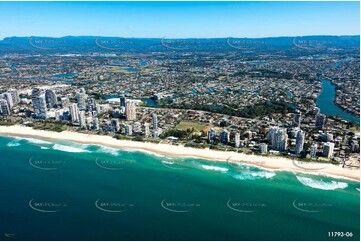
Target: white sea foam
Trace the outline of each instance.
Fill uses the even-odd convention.
[[[69,146],[74,147],[80,149],[86,149],[90,146],[88,144],[84,144],[73,142],[69,142],[69,144],[68,142]]]
[[[228,168],[218,167],[216,166],[202,165],[201,166],[203,169],[216,171],[227,172],[228,170]]]
[[[251,175],[255,177],[260,177],[268,179],[273,177],[277,174],[273,172],[263,171],[261,172],[252,172]]]
[[[242,173],[240,174],[236,174],[232,175],[232,177],[238,180],[251,180],[260,179],[256,177],[251,175],[248,173]]]
[[[8,147],[13,147],[20,146],[21,145],[18,141],[17,139],[16,141],[12,141],[7,144]]]
[[[90,151],[83,149],[78,148],[64,145],[57,144],[56,143],[53,147],[54,150],[58,150],[66,152],[78,153],[85,152],[90,152]]]
[[[317,180],[312,178],[297,176],[295,177],[305,186],[306,186],[317,189],[326,190],[344,189],[345,188],[349,185],[348,184],[344,182],[330,181],[332,182],[326,182],[322,180]]]
[[[246,171],[245,172],[234,174],[233,173],[232,177],[239,180],[254,180],[264,178],[269,179],[275,176],[276,174],[277,173],[266,171],[254,172],[250,172]]]
[[[168,161],[162,160],[163,163],[168,164],[176,164],[174,162],[170,161]]]
[[[21,139],[26,140],[31,143],[38,144],[53,144],[50,142],[38,139],[32,138],[23,138]]]
[[[42,146],[42,147],[39,148],[43,149],[49,149],[51,148],[47,147]]]
[[[128,152],[139,152],[148,154],[153,155],[157,157],[161,157],[164,158],[165,156],[158,153],[142,149],[132,148],[122,148],[121,150]]]
[[[98,152],[110,154],[116,156],[120,153],[118,153],[119,151],[119,149],[117,149],[105,146],[100,146],[100,148],[96,151]]]

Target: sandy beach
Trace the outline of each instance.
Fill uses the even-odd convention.
[[[118,140],[109,136],[93,135],[67,131],[60,132],[62,133],[40,130],[35,130],[29,127],[17,125],[13,126],[0,126],[0,135],[19,136],[34,137],[46,139],[63,140],[89,144],[95,144],[118,148],[127,148],[144,150],[160,154],[176,156],[185,156],[196,157],[211,160],[238,162],[245,164],[273,170],[283,170],[321,175],[360,181],[360,170],[358,169],[342,168],[342,165],[338,165],[310,162],[302,162],[280,157],[273,157],[253,155],[248,155],[240,153],[219,151],[206,149],[199,149],[181,146],[177,146],[168,144],[158,144],[125,140]]]

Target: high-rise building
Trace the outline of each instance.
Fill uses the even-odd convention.
[[[283,129],[279,130],[276,134],[276,142],[278,146],[278,150],[286,151],[288,147],[288,138],[287,131],[286,129]]]
[[[12,98],[13,104],[15,105],[19,103],[20,102],[20,98],[19,95],[18,90],[14,89],[10,89],[6,92],[10,93],[10,94]]]
[[[300,129],[297,133],[296,139],[296,143],[295,152],[296,154],[300,154],[302,152],[304,144],[305,138],[305,133],[301,130]]]
[[[55,92],[53,90],[47,89],[45,92],[45,97],[47,105],[48,108],[52,108],[56,107],[57,103],[57,98]]]
[[[88,101],[88,106],[87,108],[90,112],[95,111],[96,111],[96,102],[94,98],[90,98]]]
[[[38,88],[33,88],[31,96],[35,115],[40,118],[46,118],[47,112],[46,101],[44,91]]]
[[[127,100],[123,94],[121,97],[120,95],[120,107],[125,107],[126,106],[126,102]]]
[[[62,97],[61,100],[61,104],[63,108],[68,108],[70,104],[69,99],[68,97]]]
[[[240,133],[237,132],[235,135],[235,147],[239,148],[240,146]]]
[[[150,132],[149,123],[144,123],[144,134],[145,136],[149,136],[150,134]]]
[[[328,157],[326,158],[331,158],[333,156],[334,148],[334,143],[328,142],[324,144],[323,151],[323,156]]]
[[[272,149],[277,150],[283,151],[287,150],[288,144],[288,139],[287,130],[276,126],[270,126],[268,130],[268,137],[267,135],[268,140],[271,145]]]
[[[157,116],[154,112],[152,115],[152,120],[153,130],[157,130],[158,128]]]
[[[230,138],[230,132],[228,130],[224,129],[220,134],[220,140],[221,142],[226,144],[227,143],[229,142]]]
[[[316,114],[316,120],[315,124],[316,128],[320,129],[324,129],[324,128],[326,117],[324,114]]]
[[[77,94],[76,97],[79,110],[84,110],[85,112],[86,108],[86,103],[87,95],[85,93],[81,92]]]
[[[267,138],[268,142],[270,145],[272,147],[274,143],[274,136],[276,132],[279,128],[280,127],[274,126],[270,126],[268,129]]]
[[[259,146],[260,153],[263,154],[267,154],[268,150],[268,145],[264,143],[261,143]]]
[[[7,92],[3,94],[3,99],[4,99],[6,100],[9,107],[10,108],[11,108],[15,105],[14,104],[13,98],[10,92]]]
[[[119,119],[113,119],[111,120],[111,124],[112,126],[114,131],[117,132],[120,130],[120,126]]]
[[[80,110],[79,113],[79,123],[81,128],[86,127],[86,121],[85,112],[84,110]]]
[[[293,115],[293,126],[296,127],[300,127],[301,121],[301,115],[302,113],[298,110],[297,109]]]
[[[126,118],[128,121],[133,120],[136,118],[136,111],[135,102],[128,100],[127,99],[126,106]]]
[[[6,100],[4,99],[0,99],[0,114],[4,116],[7,116],[11,114],[9,105],[8,104]]]
[[[78,122],[79,120],[79,110],[77,104],[73,103],[69,106],[70,117],[71,115],[71,121],[74,122]]]
[[[128,124],[126,125],[125,126],[125,134],[130,136],[131,135],[133,134],[132,130],[132,126]]]
[[[207,132],[208,140],[209,142],[215,139],[216,135],[216,133],[214,129],[212,127],[208,132],[208,134]]]
[[[142,131],[141,127],[141,123],[139,122],[134,122],[133,127],[134,134],[135,133],[141,133]]]
[[[318,145],[317,144],[313,144],[310,148],[310,156],[312,157],[316,157]]]

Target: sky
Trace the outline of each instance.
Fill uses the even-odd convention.
[[[159,38],[165,37],[174,38],[252,37],[300,36],[311,35],[360,35],[360,2],[0,2],[0,38],[15,36],[40,36],[59,37],[71,35],[76,36],[86,35],[103,36]]]

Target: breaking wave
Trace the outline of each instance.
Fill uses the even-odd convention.
[[[227,172],[228,170],[228,168],[226,168],[215,166],[205,165],[201,165],[201,166],[203,169],[216,171]]]
[[[326,182],[322,180],[318,180],[306,177],[295,176],[304,186],[306,186],[317,189],[326,190],[344,189],[344,188],[348,187],[348,184],[344,182],[330,181],[332,182]]]
[[[27,141],[31,143],[38,144],[53,144],[50,142],[38,139],[32,138],[22,138],[22,139]]]
[[[132,153],[133,152],[138,152],[147,154],[162,158],[166,158],[167,157],[158,153],[143,149],[139,148],[122,148],[121,150],[123,151]]]
[[[76,153],[89,152],[90,152],[90,151],[83,149],[69,146],[57,144],[56,143],[53,147],[54,150],[58,150],[66,152]]]
[[[248,172],[236,173],[238,174],[233,174],[232,177],[239,180],[253,180],[260,179],[264,178],[269,179],[275,176],[276,174],[276,173],[268,171],[250,172],[246,171]]]
[[[100,147],[97,151],[97,152],[110,154],[116,156],[119,154],[119,149],[117,149],[109,147],[104,146],[100,146]]]
[[[8,147],[13,147],[20,146],[21,145],[17,139],[16,141],[12,141],[7,144]]]

